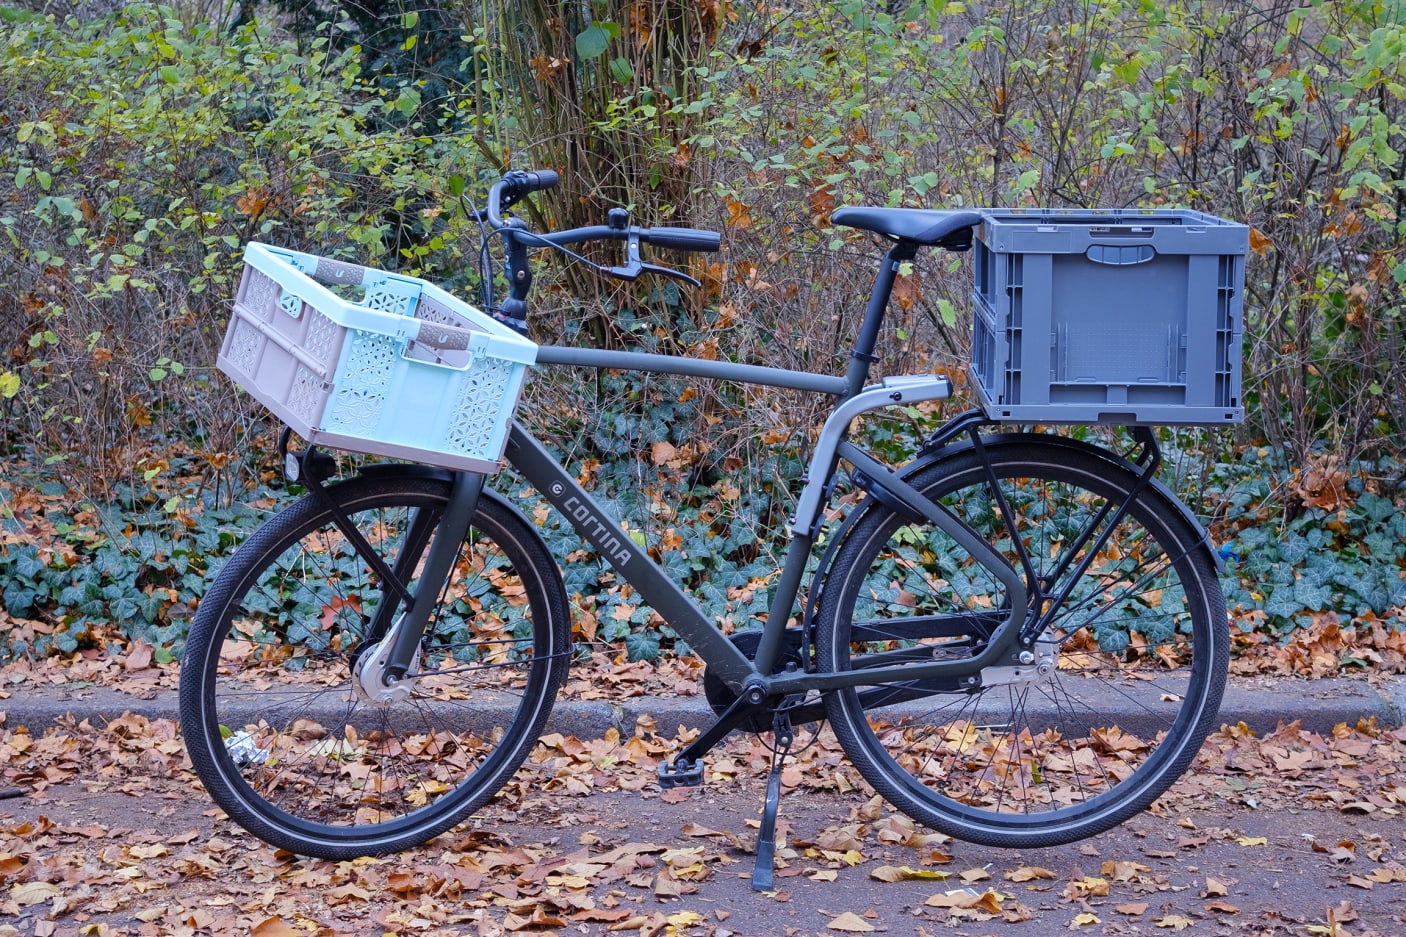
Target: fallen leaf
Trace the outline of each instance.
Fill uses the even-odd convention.
[[[1004,897],[989,889],[980,895],[966,890],[959,890],[930,896],[925,902],[925,906],[964,909],[978,909],[995,914],[1000,913]]]
[[[925,869],[918,869],[907,866],[900,867],[888,866],[880,866],[870,871],[870,876],[881,881],[893,883],[912,880],[944,880],[950,877],[951,873],[939,870]]]
[[[1056,878],[1056,874],[1052,871],[1042,867],[1023,866],[1013,871],[1005,873],[1006,880],[1014,882],[1023,882],[1040,879],[1052,880]]]
[[[693,911],[683,911],[668,916],[666,919],[669,924],[678,928],[683,928],[690,927],[699,923],[703,919],[701,914]]]
[[[1095,914],[1091,912],[1086,912],[1076,915],[1071,922],[1071,927],[1079,927],[1102,923],[1100,918]]]
[[[1192,920],[1183,916],[1174,914],[1169,914],[1154,922],[1157,927],[1173,929],[1180,931],[1190,927],[1195,923]]]
[[[846,932],[873,932],[876,928],[859,916],[851,912],[845,912],[832,919],[827,926],[831,929]]]
[[[250,937],[304,937],[302,932],[288,925],[279,917],[270,917],[250,928]]]
[[[11,890],[11,897],[13,901],[22,907],[29,906],[46,902],[60,895],[62,891],[56,886],[47,882],[30,882],[17,885]]]
[[[1130,916],[1136,916],[1145,913],[1149,905],[1149,902],[1135,902],[1115,905],[1115,909],[1118,913]]]
[[[1151,871],[1150,867],[1133,861],[1107,861],[1102,864],[1101,873],[1105,878],[1120,882],[1131,882],[1137,880],[1141,873]]]
[[[1267,838],[1262,836],[1258,837],[1242,836],[1237,838],[1236,842],[1240,845],[1250,847],[1254,847],[1267,845]]]

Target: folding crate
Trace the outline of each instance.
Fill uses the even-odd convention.
[[[972,379],[990,418],[1009,422],[1135,424],[1227,424],[1244,420],[1241,386],[1242,298],[1248,227],[1191,210],[1015,210],[985,209],[974,247],[975,267]]]
[[[535,361],[536,345],[471,306],[423,280],[253,242],[246,247],[244,273],[218,361],[218,367],[308,441],[334,448],[389,456],[462,470],[491,474],[499,467],[509,426],[529,365]]]

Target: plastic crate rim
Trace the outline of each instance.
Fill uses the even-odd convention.
[[[401,341],[415,340],[425,320],[376,309],[346,300],[332,292],[311,276],[319,257],[287,248],[275,247],[258,242],[248,242],[243,261],[341,326],[389,336]],[[535,364],[537,347],[535,343],[494,320],[485,313],[426,280],[366,267],[367,271],[381,274],[417,286],[423,295],[475,324],[473,346],[492,356],[527,365]]]

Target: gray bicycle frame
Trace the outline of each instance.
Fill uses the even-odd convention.
[[[758,688],[767,696],[960,675],[976,684],[981,668],[1006,661],[1017,629],[1011,623],[1025,618],[1027,590],[1020,573],[967,525],[907,483],[898,474],[845,439],[851,422],[860,414],[883,407],[944,399],[952,393],[949,379],[934,374],[889,378],[868,387],[856,387],[855,373],[868,371],[862,366],[843,378],[806,372],[662,355],[542,345],[537,352],[537,364],[618,369],[686,376],[831,394],[840,399],[821,430],[791,525],[791,540],[754,658],[750,660],[650,558],[588,492],[519,423],[512,424],[505,457],[699,655],[713,673],[735,691]],[[826,494],[841,458],[914,512],[946,532],[994,575],[1008,591],[1010,614],[980,653],[961,660],[884,665],[881,654],[860,670],[825,674],[795,672],[775,673],[790,618],[818,532]]]

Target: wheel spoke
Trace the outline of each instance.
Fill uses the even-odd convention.
[[[339,859],[416,844],[440,832],[495,793],[530,750],[564,676],[569,652],[565,599],[549,556],[524,520],[494,497],[485,497],[449,578],[440,590],[413,666],[392,685],[376,653],[383,636],[371,630],[383,607],[398,614],[398,603],[316,500],[307,498],[262,527],[225,567],[200,609],[188,645],[182,683],[183,730],[197,769],[210,792],[231,817],[275,845],[312,855]],[[350,481],[330,489],[368,542],[413,590],[417,570],[448,495],[447,481],[393,478]]]
[[[862,774],[901,809],[951,835],[997,845],[1052,845],[1103,830],[1146,806],[1185,768],[1209,729],[1223,684],[1227,644],[1223,600],[1201,538],[1178,509],[1128,471],[1087,450],[1035,441],[991,448],[999,499],[977,454],[963,453],[925,469],[912,482],[1020,568],[1028,562],[1038,630],[1034,661],[979,670],[977,688],[960,691],[914,681],[832,693],[826,703],[838,737]],[[854,522],[822,590],[817,651],[822,668],[844,670],[891,662],[963,659],[979,652],[1008,613],[998,579],[935,526],[900,521],[878,504]]]

